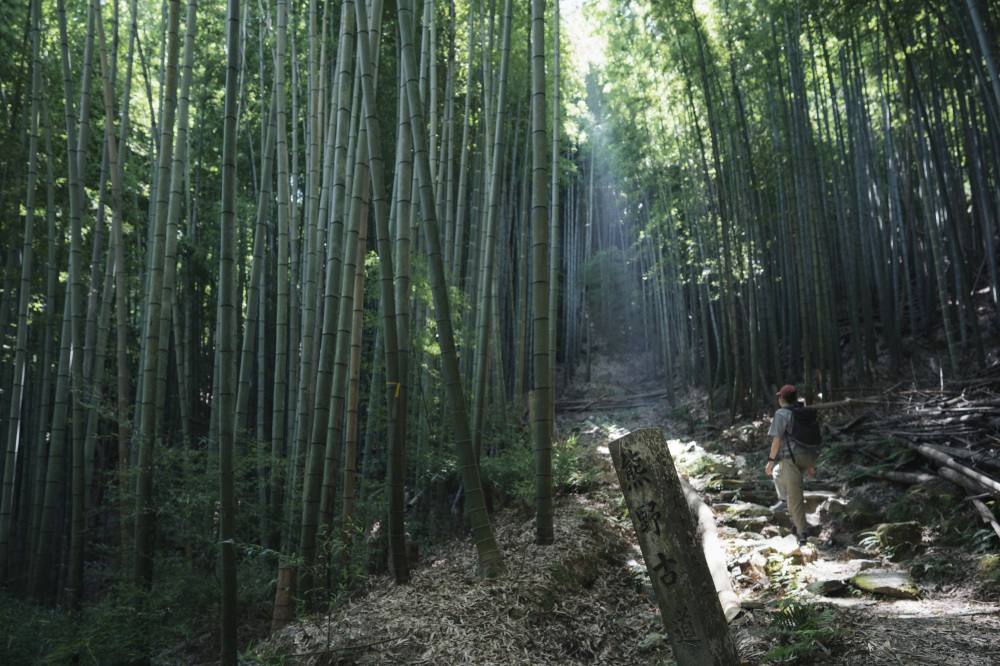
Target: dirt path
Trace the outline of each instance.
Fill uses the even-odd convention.
[[[845,505],[852,496],[869,495],[876,501],[886,501],[884,484],[857,489],[837,481],[838,468],[832,463],[807,485],[812,536],[808,548],[787,547],[789,555],[760,556],[772,550],[760,544],[773,539],[793,543],[787,513],[772,514],[766,506],[774,501],[774,490],[760,469],[765,458],[767,419],[724,430],[709,427],[698,415],[704,396],[691,395],[669,414],[662,399],[623,408],[596,401],[585,411],[562,412],[559,427],[590,442],[598,452],[606,452],[606,444],[622,434],[642,427],[663,426],[676,464],[715,511],[721,538],[729,556],[734,583],[746,609],[732,624],[744,664],[761,664],[768,651],[785,644],[785,652],[795,658],[785,663],[946,665],[1000,666],[1000,605],[997,590],[987,593],[975,581],[975,564],[980,556],[958,548],[930,548],[920,560],[889,561],[874,552],[864,553],[856,534],[847,533],[833,507]],[[847,588],[835,596],[809,594],[804,586],[817,581],[846,581],[867,567],[877,570],[933,574],[916,578],[920,591],[918,599],[904,600]],[[635,362],[624,365],[602,365],[597,380],[573,394],[577,400],[599,392],[627,403],[626,394],[649,395],[655,386],[630,383]],[[815,622],[810,631],[780,630],[782,616],[777,612],[782,601],[804,605]]]

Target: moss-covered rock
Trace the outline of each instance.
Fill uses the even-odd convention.
[[[924,524],[930,524],[939,522],[943,513],[946,517],[951,514],[956,506],[961,505],[961,495],[955,486],[944,480],[935,480],[911,486],[906,493],[891,505],[886,512],[887,519],[894,522],[918,521]]]
[[[847,504],[841,516],[841,524],[844,529],[851,531],[863,530],[884,521],[884,515],[879,506],[868,498],[859,496],[851,499]]]
[[[987,591],[992,592],[1000,591],[1000,556],[988,556],[980,559],[977,571],[977,580]]]
[[[820,596],[837,596],[843,593],[846,588],[846,584],[841,580],[832,579],[832,580],[815,581],[806,585],[806,589],[813,594]]]
[[[891,561],[898,562],[911,558],[923,551],[922,535],[923,529],[922,525],[914,520],[900,523],[884,523],[877,526],[875,530],[879,545],[880,552]]]
[[[920,591],[918,586],[909,574],[902,572],[878,571],[870,571],[853,576],[850,580],[850,584],[864,591],[889,596],[896,598],[913,599],[918,597]]]

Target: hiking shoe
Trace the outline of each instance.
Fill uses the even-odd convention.
[[[775,504],[770,507],[770,510],[774,512],[787,510],[787,500],[780,500]]]
[[[799,545],[807,545],[808,541],[808,535],[805,531],[798,534],[798,541]]]

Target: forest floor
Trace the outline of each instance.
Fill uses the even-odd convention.
[[[947,547],[934,518],[947,496],[907,493],[906,486],[852,475],[849,454],[825,455],[806,488],[812,537],[808,546],[798,548],[786,513],[769,511],[775,490],[764,474],[769,416],[721,428],[706,418],[704,394],[682,396],[679,407],[667,408],[665,399],[643,399],[662,388],[662,381],[646,376],[649,358],[622,355],[595,359],[589,383],[574,381],[556,403],[574,407],[556,412],[559,436],[575,436],[582,449],[580,477],[556,499],[555,545],[535,546],[534,516],[512,509],[499,510],[490,518],[507,570],[493,579],[476,577],[477,552],[471,538],[456,538],[423,551],[408,585],[396,586],[388,576],[370,579],[368,592],[330,615],[300,622],[276,633],[257,649],[255,658],[265,663],[326,664],[674,664],[645,568],[608,454],[608,443],[636,429],[662,426],[678,469],[713,508],[742,612],[729,624],[743,664],[783,663],[1000,666],[1000,585],[982,581],[981,566],[997,553],[995,536],[990,548],[977,550],[965,543]],[[902,504],[931,517],[922,524],[923,541],[910,559],[877,549],[872,536],[875,523],[885,521],[886,507]],[[912,600],[861,591],[843,583],[864,569],[911,574],[919,593]],[[836,580],[839,593],[812,594],[806,584]],[[970,534],[976,530],[974,513],[967,511]]]

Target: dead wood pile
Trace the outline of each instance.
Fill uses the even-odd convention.
[[[922,483],[937,477],[964,488],[980,516],[1000,535],[1000,525],[981,499],[1000,496],[1000,367],[995,367],[971,379],[946,385],[936,390],[904,390],[889,392],[879,396],[816,405],[824,410],[832,441],[840,440],[840,446],[858,451],[871,461],[872,466],[863,470],[870,476],[906,483]],[[888,458],[888,444],[893,441],[902,443],[917,454],[917,469],[911,460]]]
[[[560,412],[574,412],[604,410],[627,409],[653,404],[664,401],[668,395],[666,389],[639,393],[630,393],[623,395],[607,395],[569,400],[557,400],[556,409]]]

